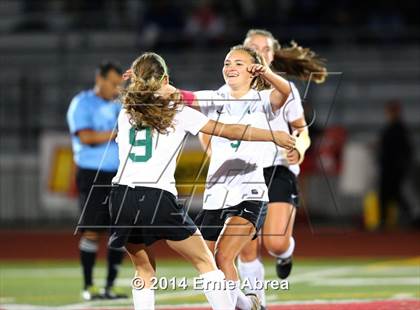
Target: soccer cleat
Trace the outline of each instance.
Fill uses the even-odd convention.
[[[113,287],[109,287],[111,288],[106,288],[102,289],[101,294],[102,298],[107,299],[124,299],[128,298],[128,295],[124,293],[121,289]]]
[[[251,310],[261,310],[262,308],[261,302],[259,298],[256,294],[252,293],[249,293],[245,295],[249,298],[251,298],[250,299],[252,303]]]
[[[277,257],[276,266],[276,272],[279,278],[281,279],[285,279],[290,275],[292,267],[292,256],[289,257],[284,259],[278,258]]]
[[[81,294],[83,300],[88,301],[102,299],[102,297],[100,293],[98,288],[94,286],[90,286],[83,290]]]

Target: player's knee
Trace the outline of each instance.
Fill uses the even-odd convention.
[[[203,263],[210,266],[210,265],[214,266],[215,262],[215,260],[211,253],[204,255],[202,255],[202,257],[200,259]]]
[[[99,240],[99,236],[100,236],[98,232],[92,231],[84,231],[82,235],[82,238],[84,238],[94,242],[97,242]]]
[[[223,270],[225,270],[225,267],[230,265],[233,264],[234,257],[225,252],[220,250],[221,249],[216,249],[215,252],[215,257],[216,263],[219,268]]]
[[[270,240],[269,240],[265,242],[265,246],[267,250],[270,254],[274,256],[278,256],[286,252],[287,251],[289,246],[289,242],[288,238],[276,238],[278,239]]]
[[[242,262],[247,262],[254,261],[258,256],[258,250],[252,247],[245,247],[241,252],[239,257]]]
[[[135,267],[136,272],[138,276],[140,276],[145,279],[148,279],[155,276],[155,270],[154,268],[148,260],[136,257],[135,256],[132,260]]]
[[[141,264],[137,265],[136,263],[135,268],[136,272],[136,276],[139,276],[145,280],[150,280],[151,278],[156,276],[156,273],[154,268],[149,264]]]

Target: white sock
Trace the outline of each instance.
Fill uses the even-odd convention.
[[[236,306],[238,298],[238,292],[237,290],[238,284],[236,280],[235,284],[235,288],[231,290],[229,290],[230,295],[230,299],[233,305],[235,305],[234,308],[235,310],[236,308]]]
[[[235,308],[234,304],[231,299],[231,293],[230,295],[231,290],[225,288],[227,287],[221,283],[225,281],[225,274],[220,270],[216,270],[209,272],[199,275],[204,281],[204,287],[208,287],[209,289],[203,291],[206,297],[213,310],[234,310]],[[220,286],[216,285],[212,285],[211,282],[220,282],[221,284]],[[210,283],[209,286],[205,283]],[[218,286],[221,289],[217,289]]]
[[[152,290],[148,288],[144,288],[139,290],[133,289],[132,290],[133,301],[135,310],[154,310],[155,308],[155,299],[154,290]]]
[[[237,297],[236,303],[236,307],[240,309],[241,310],[251,310],[252,306],[252,302],[251,302],[250,298],[245,295],[240,288],[240,281],[236,281],[236,290],[235,288],[236,294],[236,299]]]
[[[277,256],[278,258],[285,259],[291,256],[292,256],[293,253],[295,248],[295,241],[293,237],[290,237],[289,242],[289,246],[287,250],[283,253],[282,254]]]
[[[265,292],[264,288],[257,290],[256,285],[257,281],[261,283],[263,282],[265,277],[265,273],[264,266],[258,258],[252,261],[248,262],[243,262],[238,258],[237,266],[242,282],[247,278],[252,288],[250,290],[248,286],[244,287],[245,293],[255,293],[260,299],[262,305],[266,307],[266,301]]]

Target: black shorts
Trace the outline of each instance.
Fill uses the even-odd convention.
[[[218,238],[222,230],[227,219],[233,216],[238,216],[248,220],[253,224],[256,229],[256,232],[253,238],[254,240],[256,238],[264,222],[267,211],[267,203],[262,201],[244,201],[235,206],[223,209],[211,210],[201,210],[195,220],[196,223],[199,228],[204,239],[210,241],[216,241]]]
[[[299,204],[299,194],[298,190],[297,179],[294,173],[284,166],[273,166],[264,168],[264,175],[266,184],[268,188],[269,202],[283,202],[291,204],[298,208]]]
[[[197,231],[197,227],[187,213],[186,209],[182,206],[176,203],[176,197],[169,192],[161,189],[146,187],[137,187],[133,188],[123,185],[114,185],[111,193],[110,206],[109,206],[112,220],[111,231],[109,242],[109,247],[121,247],[128,243],[142,244],[149,245],[160,239],[177,241],[184,240],[192,235]]]
[[[82,231],[86,230],[95,231],[102,231],[106,230],[110,223],[110,218],[108,204],[111,187],[111,182],[116,173],[117,172],[109,172],[78,168],[76,176],[76,182],[79,192],[79,201],[81,212],[78,224],[78,230]]]

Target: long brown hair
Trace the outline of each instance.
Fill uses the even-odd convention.
[[[294,41],[290,41],[290,46],[282,47],[279,43],[269,31],[261,29],[252,29],[247,32],[244,42],[248,39],[255,35],[259,35],[271,39],[273,43],[274,57],[273,61],[271,65],[274,70],[286,73],[288,76],[295,77],[301,80],[310,80],[319,83],[323,83],[328,75],[325,65],[325,59],[320,58],[316,53],[308,48],[301,47]]]
[[[173,119],[177,111],[177,107],[179,103],[179,93],[173,94],[167,98],[159,97],[156,93],[162,86],[164,78],[169,76],[166,64],[163,58],[157,54],[148,52],[143,54],[134,61],[131,67],[132,72],[132,76],[129,84],[126,88],[122,90],[122,100],[123,106],[129,115],[130,123],[138,129],[142,129],[148,127],[155,129],[159,133],[164,134],[168,133],[168,128],[174,128]]]
[[[257,53],[254,49],[247,47],[243,45],[236,45],[231,48],[230,51],[242,51],[247,53],[252,59],[253,63],[258,64],[267,65],[263,57]],[[258,91],[269,88],[272,86],[260,76],[257,76],[252,79],[251,84],[251,88],[258,90]]]

